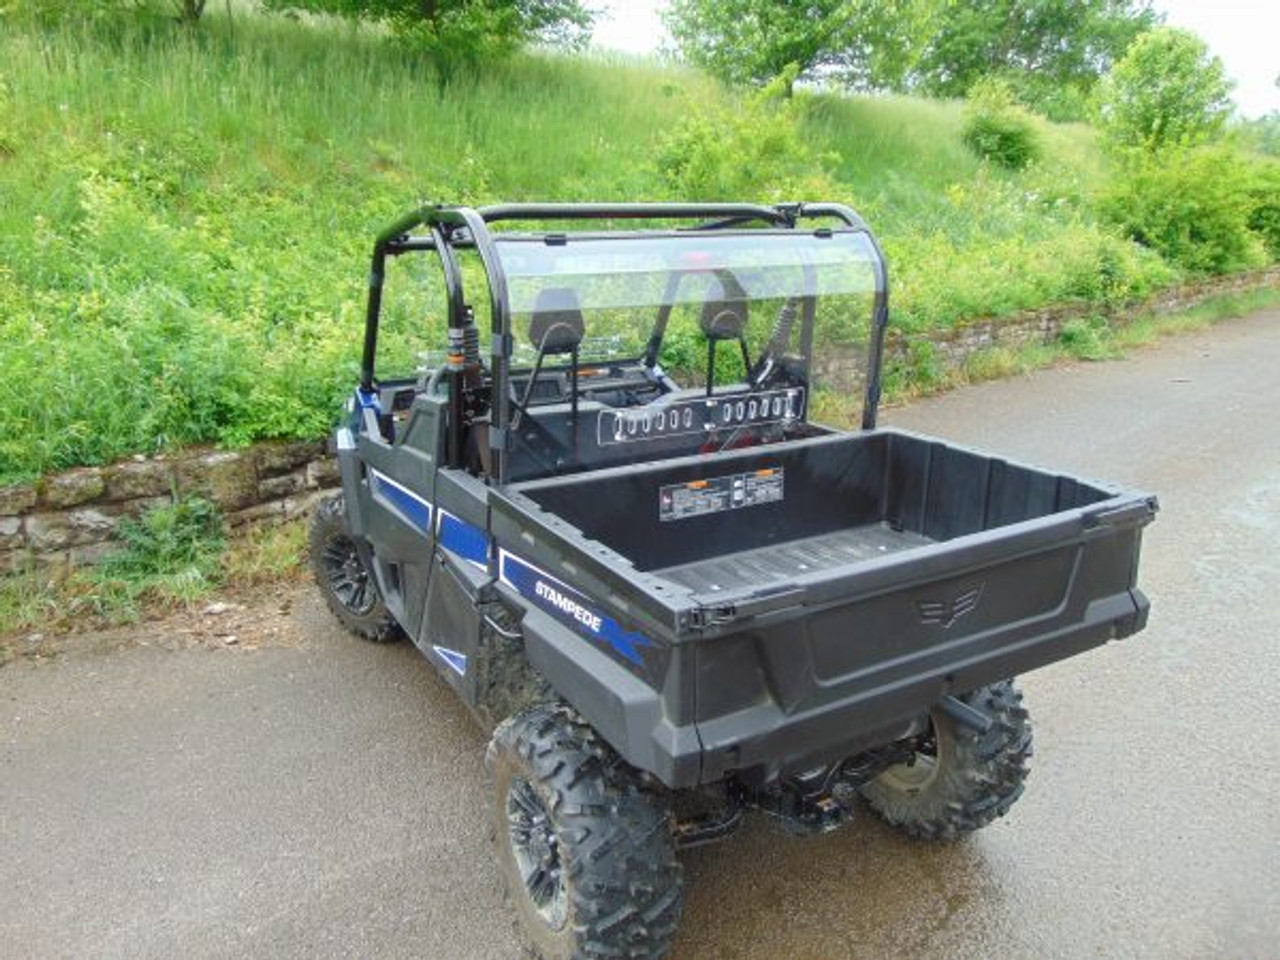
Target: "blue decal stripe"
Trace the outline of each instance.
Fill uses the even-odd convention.
[[[489,538],[484,530],[455,516],[444,509],[440,509],[438,535],[440,546],[481,568],[488,567],[490,548]]]
[[[432,505],[419,496],[378,471],[370,468],[370,475],[375,492],[387,500],[414,525],[430,536],[432,519]]]
[[[640,666],[644,665],[641,648],[652,646],[652,641],[642,634],[626,630],[621,624],[597,610],[592,600],[546,572],[504,550],[500,550],[500,579],[530,601],[582,635],[602,642],[628,661]]]
[[[461,676],[465,676],[467,668],[467,656],[453,650],[436,645],[433,645],[432,649],[451,669]]]

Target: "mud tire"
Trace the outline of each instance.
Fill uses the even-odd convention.
[[[682,903],[682,869],[677,861],[667,811],[655,798],[641,790],[634,774],[569,707],[558,704],[537,704],[504,721],[495,732],[485,757],[491,780],[491,814],[496,857],[507,898],[518,916],[517,927],[540,960],[601,960],[605,958],[655,960],[666,955],[680,918]],[[536,822],[536,849],[541,853],[553,837],[552,854],[540,860],[550,868],[530,867],[530,824]],[[532,799],[539,813],[532,820],[525,814]],[[544,876],[555,877],[548,888]]]
[[[308,556],[313,575],[330,610],[346,629],[360,638],[377,643],[397,642],[403,635],[400,627],[388,611],[379,593],[375,577],[360,561],[353,537],[348,530],[345,517],[344,498],[340,495],[318,503],[311,520],[308,539]],[[347,555],[353,561],[347,573],[364,577],[361,583],[366,593],[354,594],[337,581],[336,558]]]
[[[981,828],[1006,814],[1022,793],[1028,772],[1027,763],[1032,754],[1032,735],[1028,712],[1022,705],[1022,695],[1011,679],[965,693],[960,699],[992,718],[995,723],[984,734],[935,709],[930,716],[935,749],[917,755],[914,764],[893,766],[860,788],[867,804],[888,823],[921,840],[951,840]]]

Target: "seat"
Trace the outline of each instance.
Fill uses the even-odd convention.
[[[746,292],[731,271],[717,270],[713,278],[712,292],[720,294],[717,298],[705,301],[700,314],[700,326],[708,342],[707,384],[706,391],[708,397],[712,395],[714,389],[716,348],[720,341],[736,340],[740,346],[744,365],[745,377],[750,378],[751,366],[745,336],[748,314],[748,300]]]
[[[585,335],[585,324],[577,292],[570,288],[545,288],[538,293],[530,318],[528,333],[530,341],[541,354],[562,354],[576,351]]]
[[[570,354],[571,406],[572,420],[576,425],[578,409],[578,351],[585,334],[585,323],[578,294],[571,288],[549,288],[539,291],[529,320],[528,335],[537,352],[534,367],[522,397],[518,402],[513,426],[518,426],[530,402],[546,356]]]

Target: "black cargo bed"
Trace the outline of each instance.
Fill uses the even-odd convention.
[[[791,580],[797,576],[882,557],[904,550],[931,544],[934,540],[916,533],[895,529],[886,523],[876,523],[705,559],[653,571],[655,575],[693,592],[712,593],[770,586]]]
[[[787,580],[874,561],[913,548],[932,546],[934,552],[956,539],[1105,502],[1117,491],[895,430],[871,433],[831,436],[704,456],[525,482],[513,487],[586,538],[622,554],[637,570],[697,595],[765,588]]]

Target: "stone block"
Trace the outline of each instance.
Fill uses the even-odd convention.
[[[302,490],[306,484],[306,469],[297,472],[260,480],[258,487],[258,500],[263,501],[275,500],[295,494]]]
[[[16,516],[29,511],[36,503],[37,499],[35,487],[29,483],[0,487],[0,516]]]
[[[257,479],[255,467],[252,457],[238,452],[216,452],[181,462],[178,467],[178,488],[185,493],[197,493],[207,497],[225,511],[237,511],[257,502]]]
[[[0,550],[13,550],[22,548],[25,544],[22,527],[24,522],[18,517],[0,517]]]
[[[339,485],[341,481],[340,469],[336,458],[326,458],[313,461],[307,465],[306,486],[311,489],[331,488]]]
[[[260,445],[254,449],[259,478],[272,478],[291,473],[309,462],[322,456],[324,452],[324,443],[316,441],[309,442],[271,442]]]
[[[317,490],[287,499],[283,501],[284,516],[287,520],[307,515],[312,511],[316,504],[332,495],[330,491],[324,490]]]
[[[81,468],[46,478],[42,485],[42,500],[45,505],[55,508],[63,508],[77,506],[100,498],[105,490],[105,483],[102,471],[97,468]]]
[[[172,492],[174,484],[173,466],[169,461],[141,460],[120,463],[106,469],[104,475],[107,500],[118,501],[160,496]]]
[[[264,523],[269,524],[279,522],[285,518],[285,500],[275,500],[259,504],[240,510],[228,513],[226,519],[229,526],[236,527],[252,523]]]
[[[38,552],[61,550],[71,547],[100,542],[110,537],[118,522],[118,517],[95,509],[84,509],[60,513],[34,514],[26,518],[25,525],[27,539],[31,547]]]

